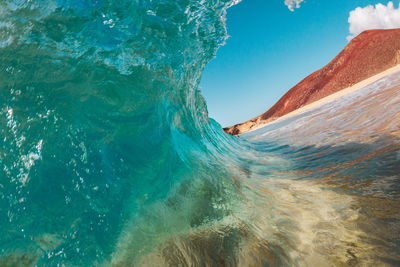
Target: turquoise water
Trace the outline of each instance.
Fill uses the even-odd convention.
[[[198,86],[204,68],[227,38],[225,19],[226,10],[237,1],[158,0],[80,1],[67,0],[28,1],[6,0],[0,2],[0,164],[0,266],[258,266],[399,264],[399,152],[398,127],[400,108],[396,86],[400,83],[395,76],[370,87],[383,91],[378,97],[369,97],[373,103],[353,105],[360,96],[353,96],[352,109],[343,117],[336,105],[295,119],[299,123],[278,125],[239,138],[225,135],[218,123],[208,117],[206,105]]]

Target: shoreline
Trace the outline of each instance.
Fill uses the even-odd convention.
[[[395,73],[400,71],[400,64],[395,66],[355,84],[323,98],[312,103],[306,105],[289,113],[282,116],[272,121],[267,122],[252,129],[244,133],[240,134],[240,135],[249,133],[255,131],[264,127],[278,122],[300,114],[317,107],[335,100],[359,90],[387,76]]]

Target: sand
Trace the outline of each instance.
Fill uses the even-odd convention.
[[[271,124],[284,120],[289,118],[303,113],[310,110],[322,105],[328,103],[344,96],[348,95],[369,85],[387,76],[395,73],[400,71],[400,64],[395,66],[375,75],[356,84],[350,87],[343,89],[340,91],[323,98],[319,100],[304,106],[285,115],[278,118],[278,119],[261,124],[246,132],[241,134],[248,133],[259,129]]]

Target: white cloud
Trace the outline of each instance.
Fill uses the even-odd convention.
[[[298,8],[300,7],[300,3],[304,1],[305,0],[285,0],[285,5],[287,5],[289,9],[289,10],[294,11],[294,8]]]
[[[378,4],[374,6],[370,5],[364,8],[358,7],[354,10],[350,12],[348,21],[350,25],[349,27],[349,31],[351,35],[346,38],[350,40],[365,30],[372,29],[383,29],[400,28],[400,6],[396,9],[393,4],[393,2],[389,2],[386,6],[382,4]]]

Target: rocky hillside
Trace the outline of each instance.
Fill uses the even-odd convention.
[[[395,29],[391,30],[371,30],[363,32],[352,40],[331,62],[321,69],[311,74],[291,89],[271,108],[265,113],[246,122],[229,127],[224,128],[225,132],[234,135],[238,135],[259,127],[280,117],[304,106],[355,84],[372,76],[388,69],[400,63],[400,29]]]

